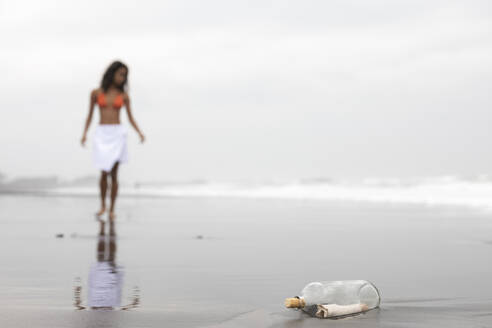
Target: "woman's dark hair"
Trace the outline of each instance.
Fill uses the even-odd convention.
[[[126,65],[120,61],[114,61],[106,70],[101,81],[101,87],[105,93],[107,91],[113,82],[114,76],[117,70],[123,67],[125,68],[127,72],[127,77],[129,72],[127,65]],[[127,83],[127,79],[125,79],[125,80],[121,85],[117,86],[116,86],[121,92],[125,92],[125,87]]]

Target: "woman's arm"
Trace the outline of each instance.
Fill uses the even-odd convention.
[[[138,127],[138,126],[133,117],[131,110],[130,99],[127,93],[124,94],[124,99],[125,107],[127,112],[128,118],[130,123],[137,132],[139,135],[140,139],[142,143],[145,141],[145,138],[143,134]]]
[[[85,146],[85,144],[87,136],[87,132],[89,128],[94,110],[97,97],[97,90],[93,90],[91,93],[90,98],[89,112],[86,121],[84,129],[82,139],[81,137],[81,142],[82,146]]]

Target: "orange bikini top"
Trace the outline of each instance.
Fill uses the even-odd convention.
[[[118,94],[115,98],[113,102],[113,106],[111,106],[115,109],[119,109],[123,106],[124,102],[122,94]],[[102,108],[106,107],[107,105],[105,94],[102,92],[101,91],[98,95],[97,100],[97,104]]]

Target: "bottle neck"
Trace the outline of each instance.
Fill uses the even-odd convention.
[[[288,308],[304,308],[306,305],[306,303],[303,297],[296,297],[294,298],[287,298],[285,301],[285,306]]]

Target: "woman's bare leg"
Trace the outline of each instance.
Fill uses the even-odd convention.
[[[115,217],[114,209],[115,205],[115,203],[118,191],[118,184],[117,175],[119,162],[116,162],[111,171],[111,200],[109,216],[110,220],[113,220]]]
[[[101,175],[99,183],[100,188],[101,208],[95,215],[100,216],[105,212],[106,208],[105,201],[106,203],[107,182],[107,172],[103,171],[101,171]]]

